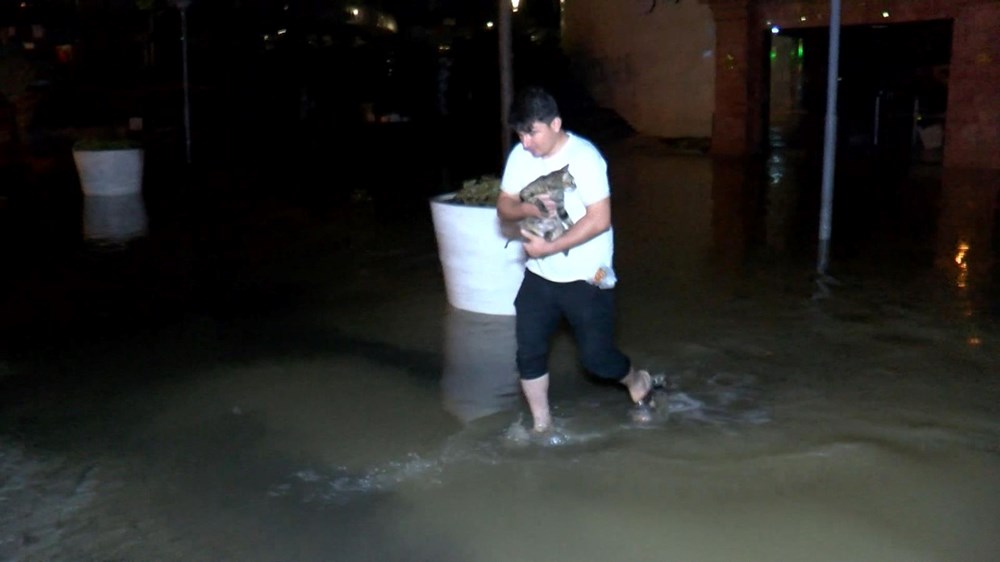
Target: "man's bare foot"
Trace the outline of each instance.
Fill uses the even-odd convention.
[[[652,399],[653,381],[649,372],[644,370],[632,370],[621,382],[626,385],[629,391],[632,401],[638,405],[652,405]]]
[[[538,429],[537,427],[530,432],[530,437],[533,443],[545,446],[553,446],[566,444],[567,440],[566,437],[552,426],[548,426],[542,429]]]
[[[522,379],[521,384],[522,390],[529,407],[532,417],[534,431],[539,432],[543,432],[549,429],[552,424],[551,413],[548,400],[549,375],[547,374],[534,379]]]
[[[552,428],[551,419],[545,420],[535,420],[532,431],[536,433],[543,433],[551,430]]]

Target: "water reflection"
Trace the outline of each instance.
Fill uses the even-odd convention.
[[[794,158],[788,151],[772,154],[766,164],[768,179],[762,203],[765,207],[764,228],[764,236],[768,248],[778,253],[783,253],[794,246],[794,238],[789,229],[794,226],[795,213],[801,197],[799,192],[801,181],[798,176],[801,172]]]
[[[946,170],[942,178],[941,208],[937,232],[936,266],[945,273],[955,293],[960,316],[970,322],[970,331],[967,335],[967,343],[973,347],[981,345],[982,340],[974,323],[979,311],[989,309],[997,281],[994,275],[997,265],[995,244],[998,233],[997,216],[1000,211],[1000,174],[986,171]]]
[[[1000,174],[954,170],[946,170],[942,179],[941,212],[938,223],[937,242],[937,264],[951,272],[956,289],[971,290],[976,280],[982,282],[995,265],[995,253],[994,242],[996,214],[1000,208]]]
[[[736,269],[745,259],[748,251],[765,236],[761,234],[765,230],[763,205],[759,178],[765,173],[759,163],[720,158],[712,161],[712,182],[711,186],[712,208],[712,240],[716,265],[726,270]]]
[[[101,244],[121,244],[145,235],[148,230],[148,218],[141,193],[109,196],[85,196],[83,203],[83,239]]]
[[[515,337],[515,316],[489,315],[465,311],[449,306],[446,317],[444,340],[444,368],[442,380],[443,403],[446,410],[464,422],[469,422],[516,406],[520,398],[515,359],[516,344]]]

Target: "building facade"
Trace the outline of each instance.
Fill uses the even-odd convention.
[[[662,137],[711,136],[713,153],[721,155],[754,154],[767,146],[772,106],[774,35],[829,30],[830,6],[829,0],[633,0],[612,3],[595,0],[575,0],[564,2],[563,44],[598,103],[614,109],[639,132]],[[941,123],[944,167],[1000,170],[1000,95],[1000,12],[999,0],[859,0],[841,2],[841,30],[902,30],[902,36],[927,31],[919,25],[944,22],[951,39],[945,44],[944,63],[914,63],[909,83],[926,74],[941,77],[947,92]],[[872,81],[873,96],[866,102],[878,113],[880,103],[899,102],[903,96],[877,89]],[[908,85],[913,117],[913,139],[918,140],[923,100]],[[827,43],[813,40],[812,69],[825,65]],[[841,58],[840,70],[857,61]],[[879,140],[877,116],[875,141]]]

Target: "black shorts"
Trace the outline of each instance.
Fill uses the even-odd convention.
[[[614,340],[615,316],[614,289],[601,289],[585,281],[558,283],[547,280],[527,270],[515,301],[516,314],[517,366],[521,379],[535,379],[548,373],[548,358],[551,338],[558,327],[561,318],[565,317],[572,328],[580,360],[586,370],[602,379],[619,380],[628,374],[631,365],[629,358],[616,347]]]

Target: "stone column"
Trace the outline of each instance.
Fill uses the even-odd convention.
[[[944,151],[944,167],[962,168],[1000,169],[1000,104],[997,100],[1000,89],[1000,41],[997,34],[1000,27],[1000,2],[986,2],[964,6],[954,20]]]
[[[747,154],[749,147],[748,93],[749,29],[749,9],[747,0],[707,0],[713,12],[716,29],[715,68],[715,111],[713,116],[711,149],[713,154],[735,156]]]

